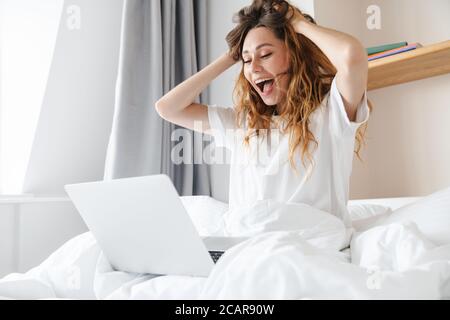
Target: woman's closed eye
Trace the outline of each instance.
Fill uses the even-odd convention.
[[[273,54],[272,53],[268,53],[270,54],[267,54],[261,57],[261,58],[265,58],[264,59],[269,57]]]
[[[270,57],[272,54],[273,53],[270,53],[268,54],[261,56],[261,58],[264,58],[262,59]],[[245,64],[251,62],[251,60],[246,60],[248,61],[244,61]]]

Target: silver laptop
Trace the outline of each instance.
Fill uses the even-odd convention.
[[[201,238],[185,208],[169,176],[161,174],[157,175],[65,185],[65,189],[83,219],[111,264],[117,270],[139,273],[202,276],[208,276],[217,260],[224,251],[246,239],[237,237],[211,237]]]

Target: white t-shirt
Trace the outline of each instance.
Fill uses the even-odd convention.
[[[279,203],[303,203],[336,216],[343,221],[347,228],[351,228],[351,222],[348,214],[347,205],[349,194],[349,181],[352,169],[356,132],[359,126],[369,119],[369,110],[367,102],[367,90],[357,110],[356,122],[350,122],[346,113],[342,98],[336,86],[336,78],[334,78],[330,90],[318,108],[311,114],[309,128],[319,145],[311,149],[315,164],[308,180],[306,179],[307,173],[302,163],[298,146],[295,155],[295,164],[299,174],[296,175],[289,162],[289,134],[281,135],[278,130],[273,130],[270,136],[270,144],[267,139],[253,137],[249,140],[251,153],[243,143],[246,128],[236,128],[235,121],[236,114],[233,108],[225,108],[208,105],[208,117],[215,145],[225,147],[231,151],[229,195],[229,209],[227,217],[228,234],[244,233],[241,222],[249,219],[245,215],[253,214],[247,209],[272,201]],[[311,168],[306,158],[307,167]],[[281,117],[275,116],[278,122]]]

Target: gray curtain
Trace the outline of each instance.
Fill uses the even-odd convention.
[[[154,106],[155,102],[172,88],[205,66],[207,62],[206,39],[207,0],[125,0],[122,20],[121,48],[116,93],[116,99],[113,126],[107,153],[104,179],[111,179],[164,173],[170,177],[180,195],[211,195],[209,168],[207,164],[195,164],[193,159],[207,144],[199,133],[188,131],[190,135],[184,135],[184,146],[190,146],[193,150],[190,163],[175,164],[171,159],[172,148],[182,140],[171,141],[173,131],[181,128],[162,119],[156,112]],[[199,103],[207,103],[206,93],[201,95]]]

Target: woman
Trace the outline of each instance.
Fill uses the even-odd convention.
[[[366,51],[357,39],[344,33],[318,26],[313,19],[285,1],[275,0],[254,0],[251,5],[240,10],[236,17],[237,25],[226,37],[230,50],[205,68],[173,89],[157,102],[156,108],[161,117],[171,122],[190,129],[214,135],[216,145],[225,146],[231,150],[229,201],[230,209],[227,216],[227,233],[245,235],[275,228],[266,228],[271,224],[280,228],[289,227],[289,219],[285,219],[286,224],[276,222],[273,214],[273,208],[281,208],[273,204],[304,204],[336,216],[342,220],[347,228],[351,228],[347,210],[349,182],[356,139],[358,143],[357,154],[363,137],[362,126],[368,119],[370,111],[366,95],[368,67]],[[235,87],[235,108],[223,108],[194,103],[195,98],[218,76],[238,61],[242,61],[242,68]],[[261,152],[265,157],[264,163],[254,162],[261,157]],[[202,126],[194,125],[198,120]]]

